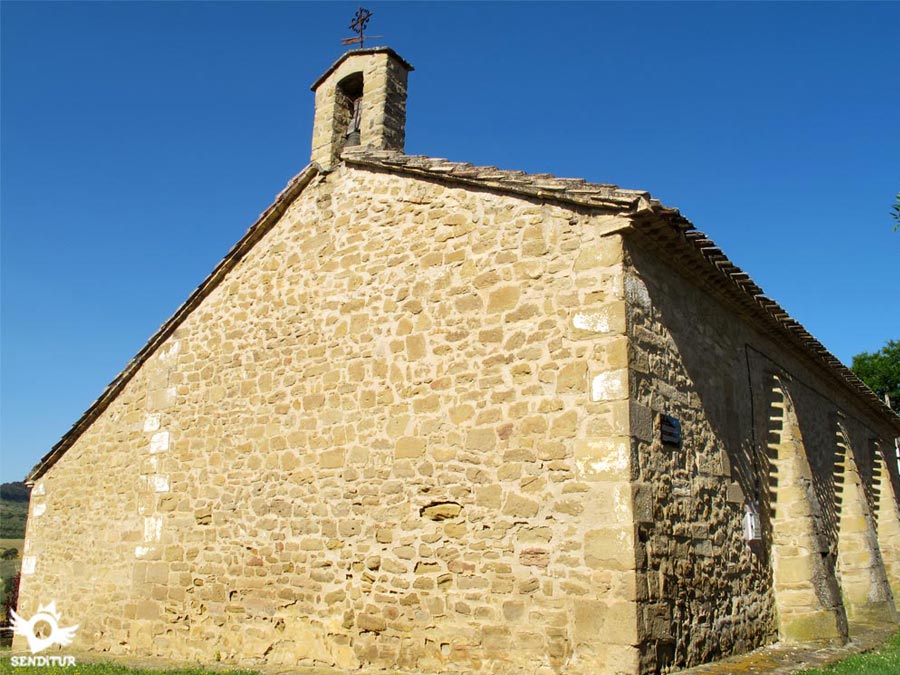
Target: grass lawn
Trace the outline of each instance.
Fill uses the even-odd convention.
[[[211,671],[200,668],[190,668],[162,671],[154,670],[134,669],[112,664],[79,664],[72,667],[51,666],[35,667],[11,667],[8,656],[3,655],[0,659],[0,672],[4,675],[164,675],[218,675],[224,671]],[[228,675],[259,675],[255,671],[235,670],[233,671],[225,671]]]
[[[208,675],[225,672],[229,675],[259,675],[255,671],[239,670],[229,671],[221,670],[213,671],[200,668],[190,668],[162,671],[154,670],[134,669],[112,664],[81,664],[71,667],[46,666],[42,667],[12,667],[9,662],[8,649],[0,650],[0,674],[5,675]],[[827,668],[798,671],[796,675],[900,675],[900,633],[896,633],[884,647],[872,652],[851,656]]]
[[[851,656],[829,667],[805,670],[797,675],[900,675],[900,632],[891,637],[884,647],[872,652]]]

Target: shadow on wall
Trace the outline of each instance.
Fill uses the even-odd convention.
[[[791,573],[805,577],[810,605],[830,625],[827,635],[817,635],[814,627],[804,633],[838,642],[846,637],[846,620],[838,584],[839,481],[835,480],[837,444],[834,424],[845,394],[839,390],[833,400],[800,380],[773,359],[793,363],[782,347],[753,330],[714,298],[660,265],[658,257],[630,243],[630,259],[640,278],[632,274],[626,282],[632,343],[632,398],[656,412],[678,417],[684,433],[681,448],[664,447],[659,440],[639,446],[640,482],[654,486],[654,523],[641,525],[640,536],[646,552],[648,577],[659,577],[661,589],[648,602],[667,604],[671,610],[675,647],[671,665],[687,666],[747,650],[775,639],[780,633],[773,578],[773,524],[786,488],[801,490],[809,531],[808,544],[817,557],[797,561]],[[801,469],[806,476],[801,486],[775,472],[770,447],[779,445],[786,421],[775,405],[785,406],[772,386],[776,374],[789,392]],[[859,455],[877,435],[862,421],[844,416],[848,447],[871,496],[872,457]],[[759,508],[763,534],[760,542],[745,541],[741,530],[745,509]]]
[[[664,446],[658,438],[648,445],[639,445],[640,482],[653,486],[655,522],[641,525],[641,540],[645,546],[648,578],[660,578],[658,594],[649,603],[664,603],[671,608],[674,655],[668,666],[689,666],[752,650],[777,638],[768,552],[764,541],[745,542],[742,525],[747,510],[756,510],[762,498],[766,465],[753,425],[754,400],[750,390],[741,325],[709,296],[660,265],[657,257],[632,245],[629,250],[634,268],[641,273],[626,280],[633,347],[632,397],[655,413],[672,415],[680,421],[684,439],[680,447]]]

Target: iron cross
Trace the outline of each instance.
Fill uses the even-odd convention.
[[[357,11],[349,27],[354,32],[359,36],[352,38],[343,39],[341,43],[347,45],[357,43],[361,49],[364,45],[364,31],[372,15],[370,11],[365,8],[360,7]]]

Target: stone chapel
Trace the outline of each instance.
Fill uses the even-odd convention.
[[[369,672],[613,675],[663,673],[754,649],[777,640],[842,643],[873,624],[896,624],[900,581],[900,480],[896,444],[900,419],[682,215],[639,190],[404,154],[407,79],[412,66],[388,47],[347,51],[316,81],[312,159],[34,470],[18,612],[28,617],[49,601],[79,629],[71,649],[253,666],[322,666]]]

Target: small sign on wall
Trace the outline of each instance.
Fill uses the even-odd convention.
[[[762,537],[761,523],[758,509],[755,503],[745,503],[745,511],[743,519],[743,533],[745,541],[752,542],[756,542],[761,541]]]
[[[680,448],[682,441],[681,427],[680,423],[675,417],[664,414],[660,414],[660,429],[661,439],[664,444],[675,446]]]

